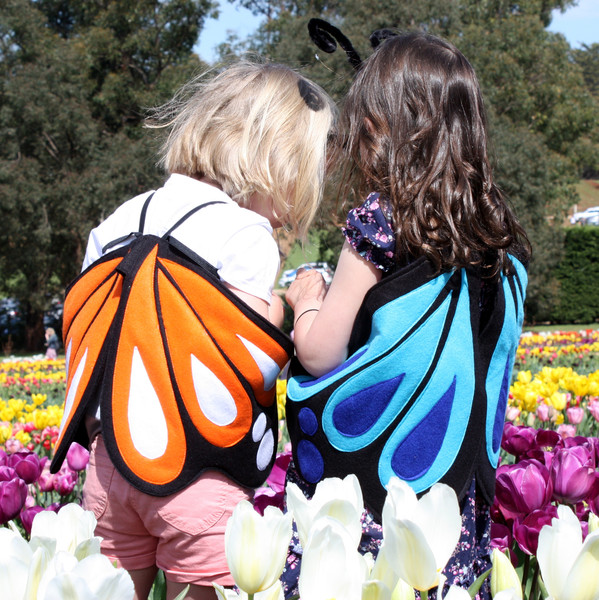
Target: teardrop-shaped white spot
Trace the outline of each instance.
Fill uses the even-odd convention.
[[[272,429],[268,429],[261,441],[257,452],[256,461],[258,470],[263,471],[269,466],[271,460],[275,450],[274,439],[274,435]]]
[[[254,442],[258,442],[263,436],[266,429],[267,421],[265,413],[260,413],[257,418],[252,429],[252,438]]]
[[[152,384],[137,347],[135,347],[133,352],[128,410],[128,421],[130,433],[134,446],[141,455],[149,459],[155,459],[160,457],[165,453],[168,442],[168,428],[159,398]]]
[[[263,376],[264,388],[265,391],[272,389],[275,384],[281,369],[277,363],[267,354],[254,344],[241,336],[239,334],[238,337],[247,349],[258,366]]]
[[[70,412],[74,402],[84,369],[87,357],[88,348],[86,348],[83,356],[78,365],[68,390],[63,411],[63,415],[60,426],[60,432],[62,433],[63,427],[67,421]],[[68,345],[67,351],[70,357],[71,341]],[[67,360],[67,365],[68,363],[68,357]]]
[[[214,373],[195,356],[191,354],[191,368],[195,391],[199,405],[203,413],[210,421],[218,426],[225,426],[231,424],[237,416],[237,407],[234,398],[226,387]]]

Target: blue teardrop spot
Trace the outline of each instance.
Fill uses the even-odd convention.
[[[313,443],[307,440],[299,440],[297,448],[298,467],[303,477],[310,483],[316,483],[321,480],[324,472],[324,461],[322,456],[319,451]]]
[[[334,408],[332,417],[335,428],[341,433],[349,437],[356,437],[362,435],[376,423],[389,404],[406,373],[402,373],[396,377],[373,385],[345,399]]]
[[[437,457],[446,435],[452,406],[455,395],[456,383],[456,376],[447,390],[435,404],[426,417],[419,422],[393,453],[391,464],[393,471],[402,479],[409,481],[417,479],[429,470]]]
[[[317,432],[318,428],[318,421],[316,415],[310,408],[304,407],[299,411],[298,420],[300,428],[305,435],[313,436]]]

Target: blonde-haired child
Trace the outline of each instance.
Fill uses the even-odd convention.
[[[160,160],[170,176],[148,203],[149,192],[127,201],[91,233],[83,267],[85,271],[110,251],[130,243],[143,215],[143,233],[161,237],[179,223],[170,235],[212,267],[225,287],[244,303],[240,311],[273,336],[272,324],[282,325],[282,305],[271,292],[279,267],[279,253],[272,229],[288,224],[301,238],[305,235],[319,203],[324,176],[327,138],[335,121],[334,104],[320,88],[291,69],[282,65],[239,61],[214,76],[190,81],[168,104],[155,111],[153,125],[169,129]],[[238,501],[252,497],[252,487],[232,478],[223,464],[200,464],[187,487],[165,497],[144,492],[146,482],[135,485],[122,476],[121,463],[110,459],[104,443],[103,420],[93,411],[88,412],[86,426],[92,449],[90,467],[84,490],[84,506],[95,512],[103,552],[131,573],[138,599],[147,597],[158,568],[166,573],[168,598],[173,598],[188,584],[192,585],[186,598],[215,598],[212,584],[233,585],[223,550],[225,525]],[[216,387],[212,398],[211,379],[194,381],[201,409],[221,416]],[[169,348],[190,335],[185,329],[167,332]],[[263,445],[261,441],[257,459],[259,469],[266,469],[268,455],[262,460]],[[218,321],[222,306],[218,302],[209,308]],[[247,445],[255,444],[249,438],[260,428],[256,425],[246,433]],[[252,355],[261,356],[250,343],[246,345]],[[232,327],[224,315],[220,327]],[[184,422],[194,417],[182,413],[178,416]],[[250,418],[261,406],[254,403]],[[138,328],[149,327],[143,318]]]

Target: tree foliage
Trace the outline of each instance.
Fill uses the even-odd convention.
[[[363,59],[370,55],[369,34],[375,30],[390,27],[405,31],[421,30],[449,39],[469,58],[477,72],[489,112],[497,179],[527,230],[533,244],[534,255],[530,270],[530,283],[527,307],[529,321],[548,318],[555,297],[554,270],[559,261],[564,217],[569,206],[575,203],[575,183],[588,165],[599,157],[598,146],[593,140],[599,121],[599,106],[591,85],[597,75],[595,49],[582,56],[572,52],[563,36],[546,31],[553,9],[567,9],[574,0],[531,0],[517,4],[509,0],[463,0],[456,2],[437,0],[371,0],[367,3],[357,0],[322,2],[307,0],[287,2],[236,0],[266,18],[252,42],[253,48],[279,61],[296,66],[320,84],[340,102],[354,75],[341,50],[327,56],[311,44],[307,32],[307,22],[311,17],[320,16],[340,28],[352,41]]]
[[[81,263],[89,230],[124,200],[157,184],[161,177],[154,166],[156,145],[151,136],[142,132],[144,109],[167,99],[184,79],[201,66],[192,50],[205,19],[215,11],[212,0],[157,0],[94,2],[79,0],[6,0],[0,4],[0,129],[4,143],[0,149],[0,210],[5,222],[0,230],[0,272],[5,285],[2,291],[18,298],[27,311],[28,348],[32,349],[43,340],[41,315],[51,299],[76,275]]]

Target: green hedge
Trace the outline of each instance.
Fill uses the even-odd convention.
[[[556,274],[559,285],[559,303],[553,316],[554,321],[564,323],[572,323],[581,322],[588,323],[599,320],[599,227],[595,226],[568,227],[565,234],[564,249],[564,255]]]

